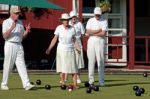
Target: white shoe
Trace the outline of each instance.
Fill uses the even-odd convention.
[[[82,82],[81,81],[80,79],[77,79],[77,82],[78,84]]]
[[[104,85],[105,87],[105,82],[106,81],[103,80],[99,81],[99,85],[103,87]]]
[[[8,86],[3,86],[5,85],[1,86],[1,90],[9,90]]]
[[[31,84],[27,86],[26,85],[25,90],[32,90],[35,86],[36,85],[31,85]]]

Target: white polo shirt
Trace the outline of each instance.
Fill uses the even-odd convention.
[[[12,31],[9,38],[4,41],[17,42],[22,42],[23,36],[24,31],[25,31],[21,20],[19,20],[16,22],[16,26]],[[2,33],[4,33],[8,31],[11,27],[14,21],[10,18],[7,18],[9,19],[4,20],[2,26]]]
[[[70,28],[66,29],[65,29],[63,25],[59,25],[59,27],[58,25],[54,33],[54,34],[58,36],[59,38],[58,48],[65,51],[74,51],[74,43],[73,38],[74,38],[76,34],[75,30],[71,25]]]
[[[71,22],[69,24],[75,28],[76,32],[76,38],[81,38],[81,34],[84,34],[85,32],[85,30],[81,22],[75,22],[77,23],[73,25]]]
[[[98,20],[94,17],[92,18],[90,18],[87,23],[86,28],[87,29],[95,30],[102,29],[103,31],[107,31],[108,24],[106,19],[100,18],[102,19]]]

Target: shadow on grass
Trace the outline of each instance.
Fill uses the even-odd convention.
[[[45,86],[38,86],[34,87],[31,91],[44,89],[46,90]],[[23,88],[13,88],[10,90],[23,90]],[[51,86],[51,88],[60,88],[60,86]]]
[[[129,85],[142,84],[150,84],[150,82],[139,82],[135,83],[123,83],[111,84],[106,84],[105,87],[109,87],[118,86],[124,86]]]
[[[41,87],[37,86],[36,87],[37,91],[39,89],[45,89],[45,86],[39,86]],[[60,88],[59,84],[58,86],[52,86],[51,84],[51,88]]]
[[[105,82],[113,82],[124,81],[128,81],[126,80],[105,80]],[[82,83],[89,82],[87,81],[82,81]],[[100,81],[95,81],[95,83],[99,82]]]
[[[136,85],[141,84],[150,84],[150,82],[133,82],[135,83],[129,82],[124,82],[120,83],[116,83],[112,84],[107,84],[104,86],[101,87],[108,87],[121,86],[131,85],[135,85],[136,83]],[[127,80],[105,80],[106,84],[107,82],[111,82],[124,81],[129,81]],[[83,84],[89,81],[84,81],[83,81],[81,86],[80,84],[80,88],[86,88]],[[102,86],[97,85],[100,87]],[[94,81],[97,82],[99,81]],[[96,84],[95,83],[95,85],[96,85]]]
[[[144,84],[150,84],[150,82],[132,82],[134,83],[130,82],[124,82],[120,83],[106,84],[106,85],[101,87],[110,87],[121,86],[133,85]],[[34,91],[43,89],[47,90],[45,88],[45,86],[37,86],[32,90],[30,91]],[[86,88],[88,88],[84,86],[84,83],[88,81],[83,81],[80,85],[79,83],[80,89]],[[61,89],[60,85],[56,85],[56,86],[51,85],[51,89],[56,88],[60,88]],[[116,81],[128,81],[126,80],[106,80],[106,82],[110,82],[113,81],[111,82]],[[13,88],[10,90],[23,90],[23,88]],[[100,86],[95,84],[95,85],[100,87],[102,86]],[[98,82],[97,80],[96,82]]]
[[[25,90],[26,91],[24,88],[11,88],[11,90]],[[35,87],[32,89],[27,91],[34,91],[39,90],[37,89],[39,88]]]

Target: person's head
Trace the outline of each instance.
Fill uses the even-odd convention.
[[[18,20],[21,10],[20,9],[18,6],[11,6],[10,9],[10,16],[12,19],[16,21],[17,20]]]
[[[69,24],[70,17],[68,13],[63,13],[61,16],[60,20],[61,20],[63,25],[66,26],[70,25]]]
[[[96,7],[94,10],[94,15],[97,20],[99,20],[101,16],[102,12],[100,7]]]
[[[72,23],[76,23],[77,21],[77,14],[73,11],[71,11],[70,14],[71,19]]]

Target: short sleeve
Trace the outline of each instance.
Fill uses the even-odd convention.
[[[54,34],[58,36],[59,34],[59,26],[57,26],[55,30]]]
[[[108,27],[108,23],[107,20],[104,20],[102,25],[102,29],[103,31],[107,31]]]
[[[2,26],[2,32],[3,34],[8,31],[8,26],[7,21],[3,21]]]
[[[85,32],[85,31],[84,27],[82,23],[79,23],[81,30],[81,34],[84,34]]]
[[[76,31],[74,27],[72,27],[73,31],[72,29],[73,33],[72,32],[73,36],[76,36]]]
[[[86,26],[86,29],[90,29],[91,27],[91,19],[89,19]]]

